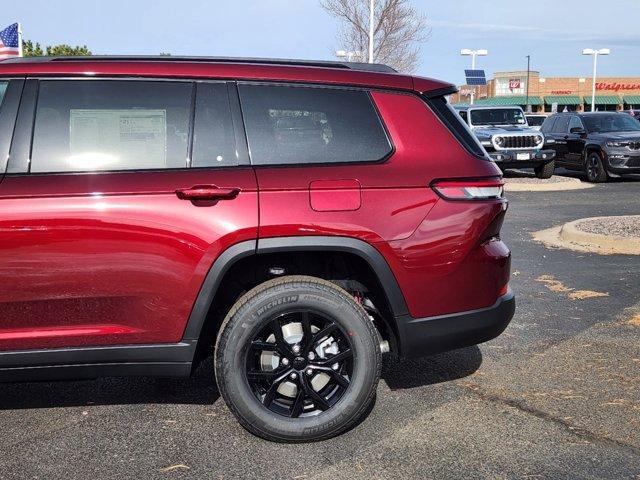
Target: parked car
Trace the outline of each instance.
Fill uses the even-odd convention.
[[[0,82],[4,96],[0,112],[0,273],[0,381],[131,375],[187,376],[214,346],[215,373],[220,393],[242,425],[250,432],[274,441],[305,441],[329,438],[355,425],[373,402],[385,351],[404,357],[424,356],[486,341],[502,333],[514,314],[515,300],[509,286],[510,252],[499,236],[507,207],[500,172],[445,99],[456,87],[436,80],[397,74],[389,66],[347,63],[168,57],[152,58],[75,58],[10,59],[0,62]]]
[[[459,114],[468,125],[491,157],[503,172],[506,168],[533,168],[536,177],[543,179],[550,178],[554,171],[554,151],[546,148],[544,135],[528,125],[523,110],[519,107],[465,106],[467,107],[457,107]]]
[[[530,127],[535,130],[540,130],[542,124],[547,117],[547,115],[543,114],[526,114],[525,117],[529,126]]]
[[[552,114],[544,123],[541,130],[548,138],[553,139],[557,165],[572,170],[584,171],[589,182],[605,182],[608,178],[627,174],[640,173],[640,123],[627,113],[601,112],[577,113],[576,112]]]

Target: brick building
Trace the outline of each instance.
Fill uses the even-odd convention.
[[[550,112],[555,108],[559,111],[587,111],[591,109],[592,77],[542,77],[538,71],[529,71],[529,105],[533,112]],[[527,71],[510,71],[508,72],[496,72],[486,86],[476,87],[475,105],[519,105],[525,108],[527,76]],[[598,111],[640,109],[640,77],[597,77],[595,104]],[[452,96],[451,103],[468,103],[473,86],[462,85],[458,93]]]

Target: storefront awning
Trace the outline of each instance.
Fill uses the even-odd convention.
[[[502,106],[523,105],[527,104],[527,96],[499,96],[483,99],[479,99],[473,103],[479,106]],[[528,104],[534,106],[542,104],[542,99],[538,96],[528,96]]]
[[[617,105],[621,103],[620,97],[616,95],[595,95],[595,105]],[[591,96],[585,95],[584,99],[584,103],[590,105],[592,100]]]
[[[626,95],[622,98],[624,99],[624,103],[629,104],[636,105],[640,105],[640,95]]]
[[[551,105],[555,103],[559,105],[578,105],[582,103],[581,98],[576,95],[552,95],[550,96],[545,96],[544,101],[546,105]]]

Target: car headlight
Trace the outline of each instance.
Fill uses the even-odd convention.
[[[505,143],[505,141],[504,137],[498,136],[494,138],[495,144],[500,147],[502,147]]]
[[[629,146],[629,142],[627,141],[607,141],[606,144],[608,147],[612,147],[616,148],[625,147]]]
[[[534,137],[534,141],[535,145],[540,145],[543,141],[543,137],[539,135],[538,135]]]

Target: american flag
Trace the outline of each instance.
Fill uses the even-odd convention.
[[[15,23],[0,31],[0,58],[19,56],[20,52],[19,39],[19,23]]]

